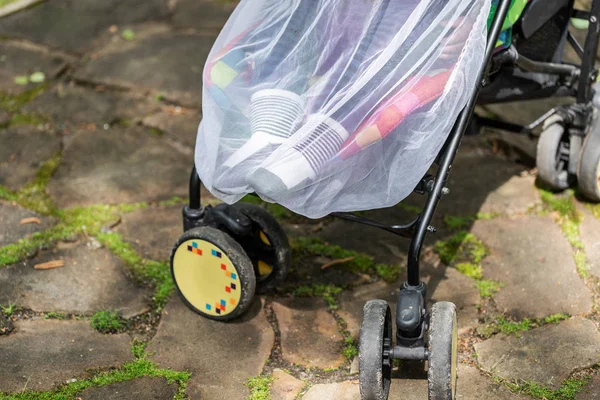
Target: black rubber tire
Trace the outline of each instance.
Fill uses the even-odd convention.
[[[252,303],[254,297],[256,286],[256,280],[252,264],[241,245],[234,240],[231,236],[219,230],[209,227],[201,227],[192,229],[184,233],[177,241],[172,250],[170,260],[171,271],[172,277],[178,292],[186,305],[195,312],[207,318],[215,320],[224,321],[236,319],[246,312]],[[240,299],[233,311],[225,315],[210,315],[197,308],[187,299],[180,289],[180,285],[177,281],[174,265],[174,259],[177,249],[188,240],[200,240],[212,243],[222,251],[230,260],[236,269],[239,277],[240,287]]]
[[[567,170],[568,166],[563,160],[558,161],[558,156],[565,131],[564,127],[561,124],[555,123],[547,127],[542,133],[537,144],[536,165],[540,181],[546,185],[549,189],[558,191],[567,189],[570,185],[570,177]]]
[[[582,148],[579,161],[578,174],[578,187],[580,191],[587,200],[594,202],[600,202],[600,118],[596,117],[593,121],[588,134],[585,139]]]
[[[276,219],[262,207],[256,205],[245,203],[238,203],[233,206],[243,214],[252,220],[253,224],[253,234],[249,237],[244,237],[236,238],[239,242],[254,265],[256,278],[256,293],[261,294],[267,293],[273,290],[286,279],[291,262],[291,250],[286,233]],[[268,275],[264,276],[260,275],[258,266],[261,256],[267,258],[268,263],[272,270]],[[269,244],[267,244],[260,238],[260,231],[267,237]]]
[[[457,314],[455,304],[448,302],[438,302],[433,305],[431,312],[429,332],[428,384],[428,400],[454,400],[456,397],[457,343],[458,337],[458,331]]]
[[[384,347],[384,339],[389,339],[391,344],[392,334],[392,328],[391,311],[386,301],[382,300],[370,300],[364,305],[362,323],[360,331],[359,354],[359,385],[362,400],[387,400],[390,391],[392,367],[391,363],[384,365],[383,351]]]

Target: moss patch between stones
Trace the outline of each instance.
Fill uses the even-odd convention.
[[[176,371],[169,369],[161,369],[154,363],[146,359],[148,355],[145,351],[145,343],[133,341],[132,350],[134,359],[118,368],[99,373],[88,379],[72,382],[51,391],[32,391],[28,390],[15,394],[0,394],[0,398],[4,400],[69,400],[77,397],[77,394],[89,387],[99,387],[143,377],[161,377],[166,379],[168,384],[176,384],[178,387],[178,391],[173,399],[178,400],[182,400],[186,398],[185,393],[187,383],[192,373],[185,371]]]
[[[322,297],[328,305],[330,309],[334,310],[338,308],[337,299],[337,295],[343,291],[343,288],[336,286],[332,284],[323,284],[319,283],[321,284],[316,284],[303,286],[299,286],[293,289],[292,294],[299,297]]]
[[[518,337],[523,332],[549,324],[558,324],[559,322],[570,318],[569,314],[557,313],[544,318],[536,319],[532,319],[526,318],[520,321],[509,319],[504,316],[499,316],[491,323],[477,328],[477,332],[482,336],[487,338],[495,334],[500,333],[507,335],[514,335]]]
[[[387,282],[396,282],[400,276],[401,268],[399,265],[375,264],[373,257],[363,253],[345,249],[339,246],[329,244],[318,238],[312,237],[299,237],[291,241],[292,250],[296,253],[305,252],[314,255],[327,257],[333,260],[347,260],[342,264],[344,268],[348,268],[352,272],[376,275]]]
[[[271,399],[270,392],[271,385],[273,381],[273,377],[266,375],[260,375],[255,377],[249,378],[245,385],[250,389],[250,395],[245,399],[250,400],[267,400]]]
[[[581,222],[581,216],[577,211],[573,202],[574,192],[570,190],[559,196],[556,195],[544,189],[539,189],[542,200],[547,211],[553,211],[555,219],[573,250],[573,259],[575,263],[577,271],[581,278],[587,278],[589,275],[589,266],[587,262],[583,243],[581,239],[579,226]]]
[[[446,241],[438,241],[434,246],[434,251],[439,255],[441,260],[448,265],[452,265],[461,273],[475,280],[476,285],[482,298],[489,298],[499,291],[503,284],[493,280],[483,279],[483,270],[480,263],[485,256],[489,254],[489,250],[484,244],[471,233],[464,231],[459,231]]]
[[[117,311],[102,310],[95,313],[91,318],[90,325],[91,323],[92,328],[104,333],[112,333],[120,331],[125,328],[125,324],[123,320],[119,316]]]
[[[472,223],[477,220],[490,220],[499,216],[499,213],[478,213],[471,216],[464,216],[462,217],[447,215],[444,216],[444,223],[451,229],[462,229],[468,227]]]
[[[525,394],[537,399],[550,400],[575,400],[577,393],[581,392],[592,378],[588,376],[584,376],[581,378],[570,378],[564,381],[557,390],[553,390],[543,385],[536,382],[529,382],[525,381],[515,382],[506,381],[498,377],[494,377],[495,381],[506,386],[513,392],[518,393]]]

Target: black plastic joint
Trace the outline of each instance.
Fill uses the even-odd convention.
[[[416,332],[420,327],[422,321],[424,306],[424,298],[420,291],[416,290],[404,289],[398,293],[396,319],[397,329],[399,332],[408,333]]]
[[[184,233],[191,229],[202,226],[204,225],[203,221],[205,214],[205,208],[201,206],[199,209],[193,209],[186,205],[182,210],[183,218],[183,225]]]

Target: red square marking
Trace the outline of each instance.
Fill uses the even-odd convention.
[[[225,264],[221,264],[221,268],[222,270],[226,270],[226,268],[227,268]]]
[[[228,285],[227,287],[226,285],[225,290],[227,293],[231,293],[231,289]]]

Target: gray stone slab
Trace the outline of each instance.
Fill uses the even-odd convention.
[[[176,241],[183,233],[181,217],[182,206],[180,205],[160,208],[155,206],[150,209],[145,209],[126,214],[122,218],[122,222],[117,226],[115,230],[123,235],[126,241],[132,244],[135,250],[145,258],[157,260],[168,260],[170,256],[171,250]]]
[[[494,382],[491,378],[482,374],[477,368],[467,366],[464,364],[459,364],[458,369],[457,394],[457,400],[485,399],[490,400],[501,400],[526,399],[527,397],[512,393],[510,390],[503,386]]]
[[[327,310],[326,302],[319,298],[295,298],[291,299],[278,299],[272,303],[273,309],[277,317],[281,334],[281,340],[282,354],[285,359],[295,364],[300,364],[307,367],[330,368],[339,367],[345,360],[342,354],[343,346],[343,338],[339,331],[338,325],[334,318]]]
[[[42,252],[36,257],[23,263],[14,264],[0,270],[0,303],[12,303],[36,311],[52,311],[88,315],[101,310],[117,310],[126,318],[148,311],[148,300],[151,294],[149,289],[139,287],[129,281],[125,274],[123,262],[105,249],[94,249],[83,243],[78,244],[63,244],[56,249]],[[44,270],[34,270],[34,265],[54,260],[64,260],[65,267]]]
[[[583,219],[580,225],[580,231],[581,239],[584,245],[584,249],[590,268],[590,272],[596,276],[600,277],[600,220],[595,218],[589,210],[584,205],[577,208],[582,211]]]
[[[33,73],[38,72],[44,73],[46,79],[54,78],[67,64],[72,59],[69,57],[53,53],[35,46],[19,44],[6,41],[0,41],[0,91],[12,94],[18,94],[34,87],[35,83],[20,85],[15,82],[15,77],[25,76],[29,76]],[[0,25],[1,32],[5,19],[3,19]]]
[[[355,400],[360,399],[360,394],[358,381],[346,381],[341,383],[319,384],[313,385],[302,398],[304,400]]]
[[[179,113],[167,111],[161,111],[143,119],[143,123],[148,126],[159,129],[167,134],[171,138],[180,143],[187,148],[193,151],[195,148],[196,136],[201,117],[198,113],[190,111],[183,113]]]
[[[17,392],[26,388],[32,390],[48,390],[55,386],[66,383],[69,378],[88,378],[87,369],[104,369],[117,366],[131,359],[130,338],[127,334],[107,335],[101,334],[90,327],[89,321],[36,320],[15,323],[16,329],[10,336],[0,336],[0,358],[4,366],[0,370],[0,392]]]
[[[484,277],[502,282],[506,285],[494,297],[499,310],[519,319],[530,317],[538,318],[561,312],[576,315],[585,313],[590,311],[592,304],[591,294],[577,274],[570,246],[558,227],[551,217],[525,217],[514,220],[501,218],[489,221],[477,221],[473,226],[471,232],[489,247],[491,253],[482,260]]]
[[[141,34],[139,38],[132,42],[111,44],[96,58],[75,73],[76,79],[102,84],[108,84],[141,90],[149,90],[155,93],[162,93],[167,98],[183,104],[197,106],[201,103],[202,74],[203,66],[214,41],[216,37],[182,33],[158,33],[145,36]]]
[[[223,26],[238,3],[238,1],[192,0],[177,0],[174,9],[172,19],[173,24],[178,27],[185,27],[199,29],[207,29],[220,30]]]
[[[121,29],[129,27],[133,24],[155,20],[161,20],[166,18],[168,14],[167,2],[162,0],[105,0],[100,2],[93,0],[55,0],[44,2],[37,6],[3,18],[0,28],[0,34],[6,36],[25,39],[70,52],[83,53],[110,40],[109,28],[114,25]],[[118,39],[118,31],[113,36]]]
[[[131,400],[135,399],[154,400],[172,400],[177,391],[177,386],[173,384],[170,386],[164,378],[156,378],[142,377],[144,378],[135,379],[128,381],[115,383],[101,387],[91,387],[86,389],[76,396],[82,400]]]
[[[158,137],[139,127],[131,127],[92,131],[79,131],[66,143],[62,161],[48,187],[48,192],[59,207],[105,203],[115,203],[164,200],[176,196],[186,196],[189,174],[193,160],[192,156],[184,156],[176,149],[168,145],[164,138]]]
[[[590,383],[586,386],[584,390],[577,394],[576,400],[596,400],[600,399],[600,374],[596,373],[593,377]]]
[[[555,389],[576,370],[592,366],[600,361],[600,333],[592,321],[576,317],[558,324],[549,324],[533,330],[521,333],[521,337],[500,334],[483,342],[475,344],[478,361],[484,370],[504,378],[538,382]]]
[[[105,124],[111,124],[120,120],[139,120],[160,109],[158,101],[152,102],[126,94],[109,91],[99,91],[69,84],[58,84],[50,90],[37,97],[23,108],[23,112],[37,113],[45,116],[64,131],[68,129],[67,133],[78,127],[91,128],[95,125],[100,129]]]
[[[23,125],[0,130],[0,164],[0,184],[13,190],[17,190],[30,181],[34,179],[39,168],[42,164],[58,153],[61,147],[61,137],[30,125]]]
[[[0,247],[16,242],[26,236],[46,229],[54,225],[55,219],[48,217],[43,217],[31,211],[12,204],[7,202],[0,201]],[[37,218],[41,223],[31,223],[21,224],[21,221],[29,218]]]
[[[11,117],[9,113],[7,111],[0,109],[0,126],[1,126],[8,123],[10,121]]]
[[[192,371],[192,376],[187,387],[187,395],[192,399],[202,398],[218,400],[244,399],[249,392],[244,385],[248,378],[259,374],[270,354],[274,341],[274,334],[262,309],[261,302],[258,298],[248,312],[239,319],[227,323],[210,320],[197,315],[186,307],[179,298],[173,298],[165,309],[156,335],[150,343],[147,349],[151,356],[152,361],[157,362],[161,368],[169,368]]]
[[[280,369],[275,369],[272,374],[273,380],[271,387],[271,400],[295,400],[298,394],[303,387],[305,383]]]

